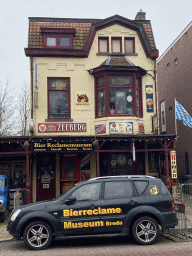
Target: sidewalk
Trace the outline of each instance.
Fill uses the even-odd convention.
[[[0,222],[0,242],[9,240],[13,239],[13,238],[8,232],[6,229],[8,221],[9,214],[7,210],[5,221],[3,222],[4,223]]]

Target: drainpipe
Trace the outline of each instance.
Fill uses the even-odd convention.
[[[156,59],[155,62],[154,72],[155,84],[155,96],[156,110],[156,116],[157,114],[157,109],[158,111],[157,105],[157,101],[158,103],[157,98],[157,80],[156,82],[157,78],[157,72],[156,63]]]
[[[31,73],[30,71],[31,75],[30,73],[31,79],[31,119],[33,119],[33,57],[31,57],[30,60],[30,69]]]

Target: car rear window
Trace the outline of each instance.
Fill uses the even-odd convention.
[[[136,187],[137,191],[139,195],[143,194],[146,189],[148,185],[148,181],[134,181],[134,183]]]
[[[127,181],[120,181],[116,182],[105,182],[105,188],[104,195],[104,199],[116,199],[121,198],[132,197],[133,193],[133,190],[131,182]]]

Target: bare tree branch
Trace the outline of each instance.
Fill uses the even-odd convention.
[[[19,116],[18,121],[18,135],[22,136],[26,136],[29,135],[29,126],[30,108],[30,91],[29,84],[25,83],[24,84],[20,91],[18,98],[19,102],[18,107]]]
[[[3,86],[1,82],[0,85],[0,137],[13,135],[14,131],[14,125],[13,118],[15,111],[15,107],[14,105],[15,103],[13,95],[10,90],[8,82]]]

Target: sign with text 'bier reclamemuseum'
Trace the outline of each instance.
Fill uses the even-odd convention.
[[[90,141],[85,143],[86,142],[82,142],[78,141],[77,143],[67,142],[62,142],[46,141],[42,141],[40,142],[32,142],[31,145],[31,150],[32,152],[37,151],[61,151],[59,152],[66,151],[92,151],[93,147],[92,143]]]
[[[38,126],[38,133],[49,133],[66,132],[87,132],[87,127],[86,123],[39,123]]]

